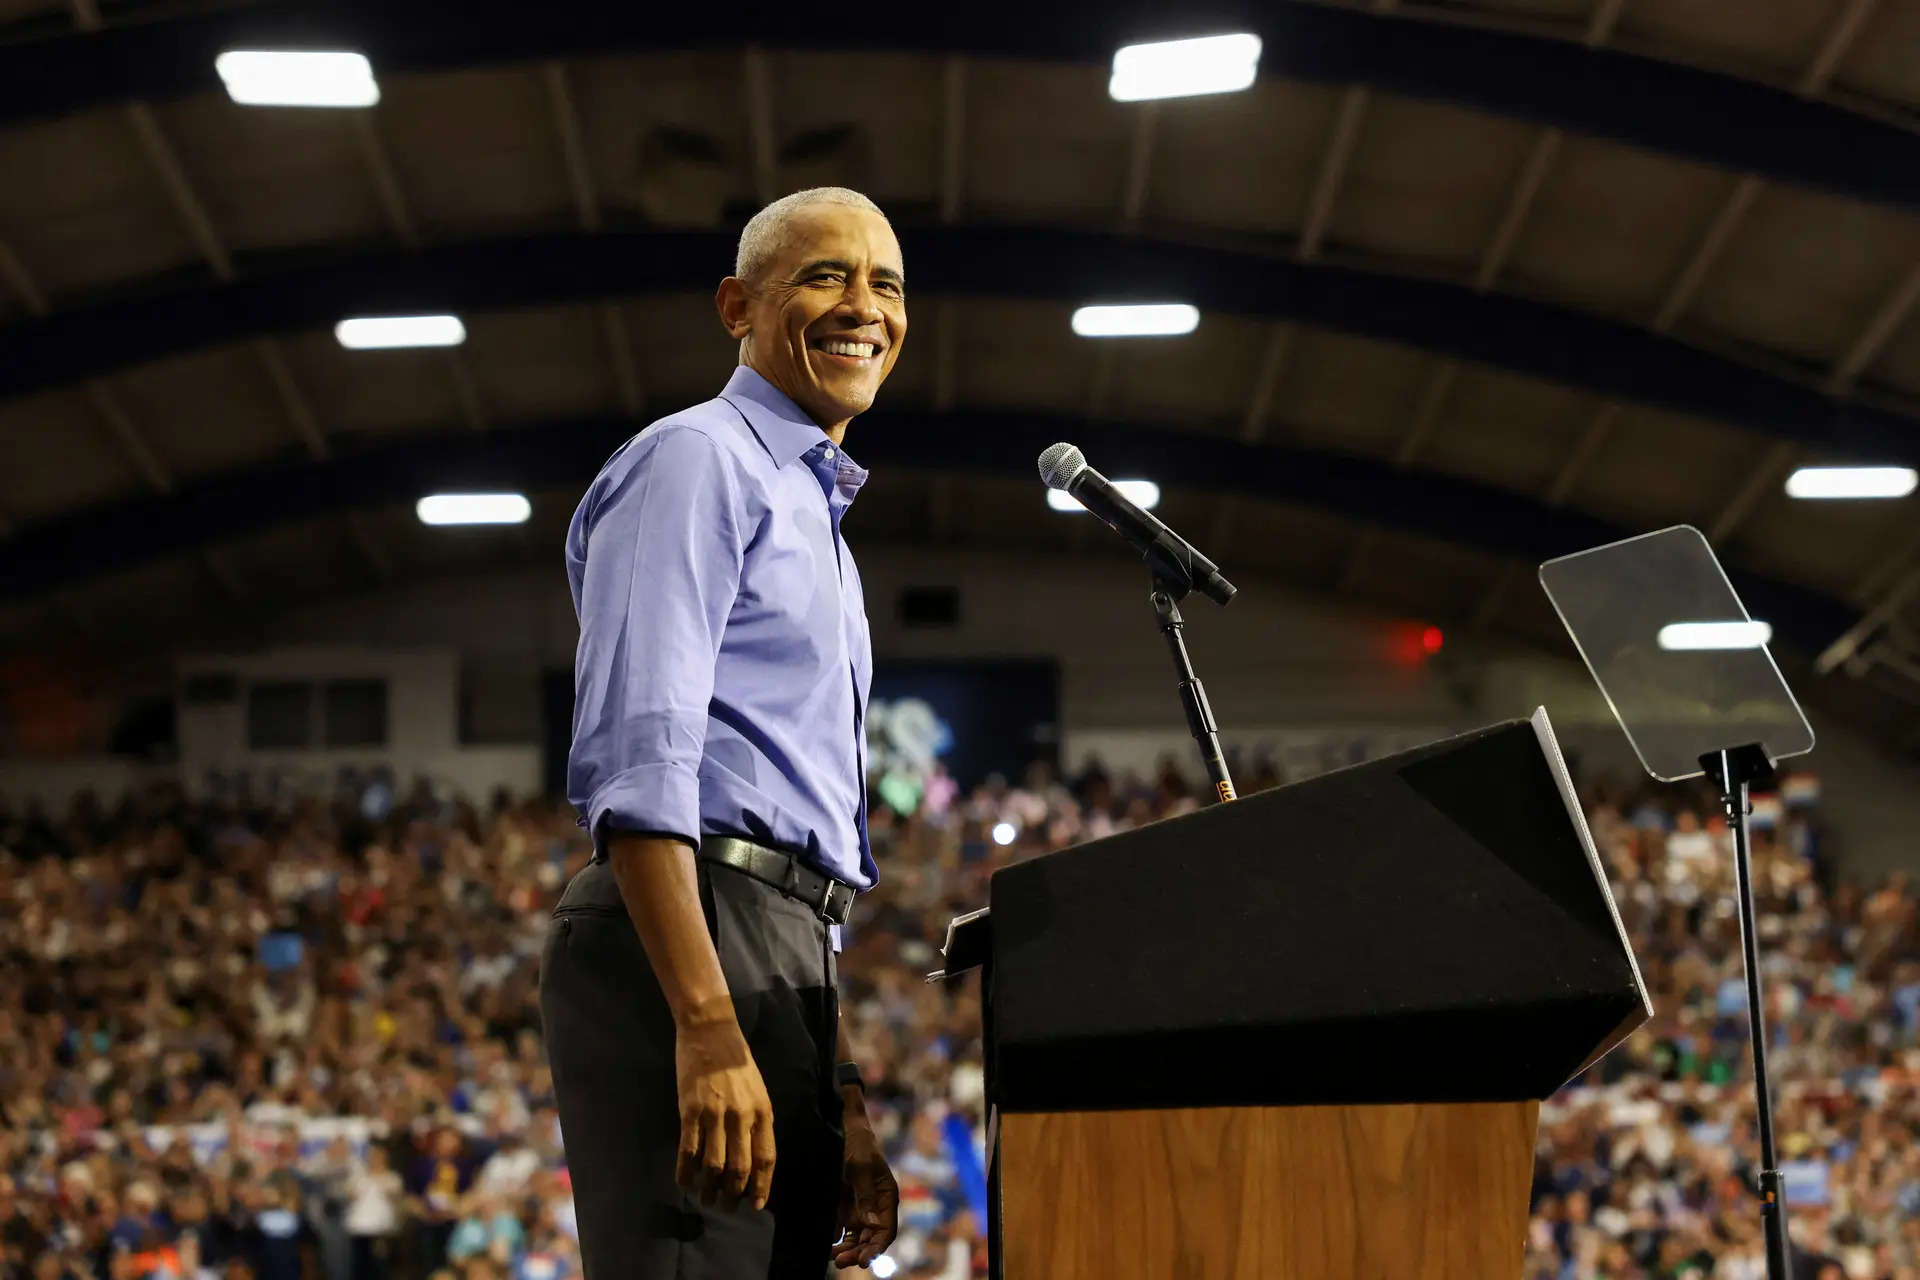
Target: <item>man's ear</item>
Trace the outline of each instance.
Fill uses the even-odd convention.
[[[751,297],[744,282],[732,275],[722,280],[715,295],[716,308],[726,330],[731,338],[738,340],[747,336],[751,327],[748,317],[751,303]]]

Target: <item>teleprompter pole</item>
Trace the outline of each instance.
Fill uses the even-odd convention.
[[[1775,1146],[1771,1096],[1766,1057],[1766,1040],[1749,843],[1750,786],[1772,786],[1773,766],[1761,745],[1752,745],[1706,753],[1700,757],[1701,764],[1718,788],[1734,836],[1738,907],[1749,1014],[1761,1163],[1756,1185],[1760,1200],[1769,1280],[1792,1280],[1783,1183]]]

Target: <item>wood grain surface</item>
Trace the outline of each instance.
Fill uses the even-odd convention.
[[[1538,1102],[1189,1109],[1001,1115],[999,1123],[1004,1280],[1518,1280],[1522,1263]]]

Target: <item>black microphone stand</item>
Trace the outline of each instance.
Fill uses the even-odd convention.
[[[1701,754],[1700,763],[1718,790],[1734,836],[1739,917],[1750,1024],[1751,1049],[1754,1067],[1758,1133],[1762,1163],[1757,1179],[1769,1280],[1791,1280],[1793,1275],[1786,1222],[1783,1181],[1775,1148],[1771,1095],[1766,1058],[1766,1037],[1751,873],[1748,822],[1751,786],[1772,787],[1774,774],[1772,762],[1758,743]]]
[[[1184,620],[1176,602],[1191,590],[1191,583],[1181,584],[1155,570],[1150,598],[1161,632],[1165,635],[1179,681],[1178,688],[1192,737],[1198,745],[1204,766],[1219,802],[1233,800],[1236,794],[1219,740],[1216,723],[1202,683],[1195,672],[1183,638]]]

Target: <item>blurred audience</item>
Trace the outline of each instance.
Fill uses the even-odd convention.
[[[406,800],[194,803],[160,788],[107,807],[84,795],[65,816],[0,810],[0,1190],[0,1280],[564,1280],[580,1275],[570,1187],[537,1021],[537,964],[548,911],[591,850],[566,805],[496,797],[485,813],[419,785]],[[1591,825],[1658,1012],[1648,1026],[1543,1107],[1527,1257],[1528,1280],[1755,1280],[1763,1274],[1751,1184],[1756,1158],[1744,998],[1725,824],[1702,794],[1590,788]],[[857,906],[842,962],[845,1009],[903,1197],[893,1275],[959,1280],[985,1275],[984,1082],[974,984],[925,985],[950,917],[985,903],[987,876],[1008,862],[1198,807],[1196,787],[1170,763],[1146,780],[1092,768],[1067,786],[1038,765],[1016,786],[998,779],[965,794],[941,776],[907,794],[884,786],[873,800],[872,834],[883,882]],[[1832,876],[1812,806],[1768,807],[1755,854],[1779,1130],[1795,1236],[1822,1280],[1920,1280],[1920,933],[1907,877],[1864,885]],[[1257,761],[1238,770],[1261,787],[1281,781],[1274,767]]]
[[[1710,796],[1597,788],[1589,798],[1590,825],[1657,1014],[1626,1043],[1542,1108],[1527,1269],[1528,1280],[1629,1277],[1763,1280],[1766,1274],[1753,1187],[1759,1164],[1747,1013],[1730,835]],[[1776,1132],[1798,1274],[1822,1280],[1920,1280],[1920,945],[1915,898],[1905,872],[1869,887],[1833,875],[1813,806],[1764,798],[1755,806],[1754,877]],[[1808,796],[1805,778],[1784,793]]]

